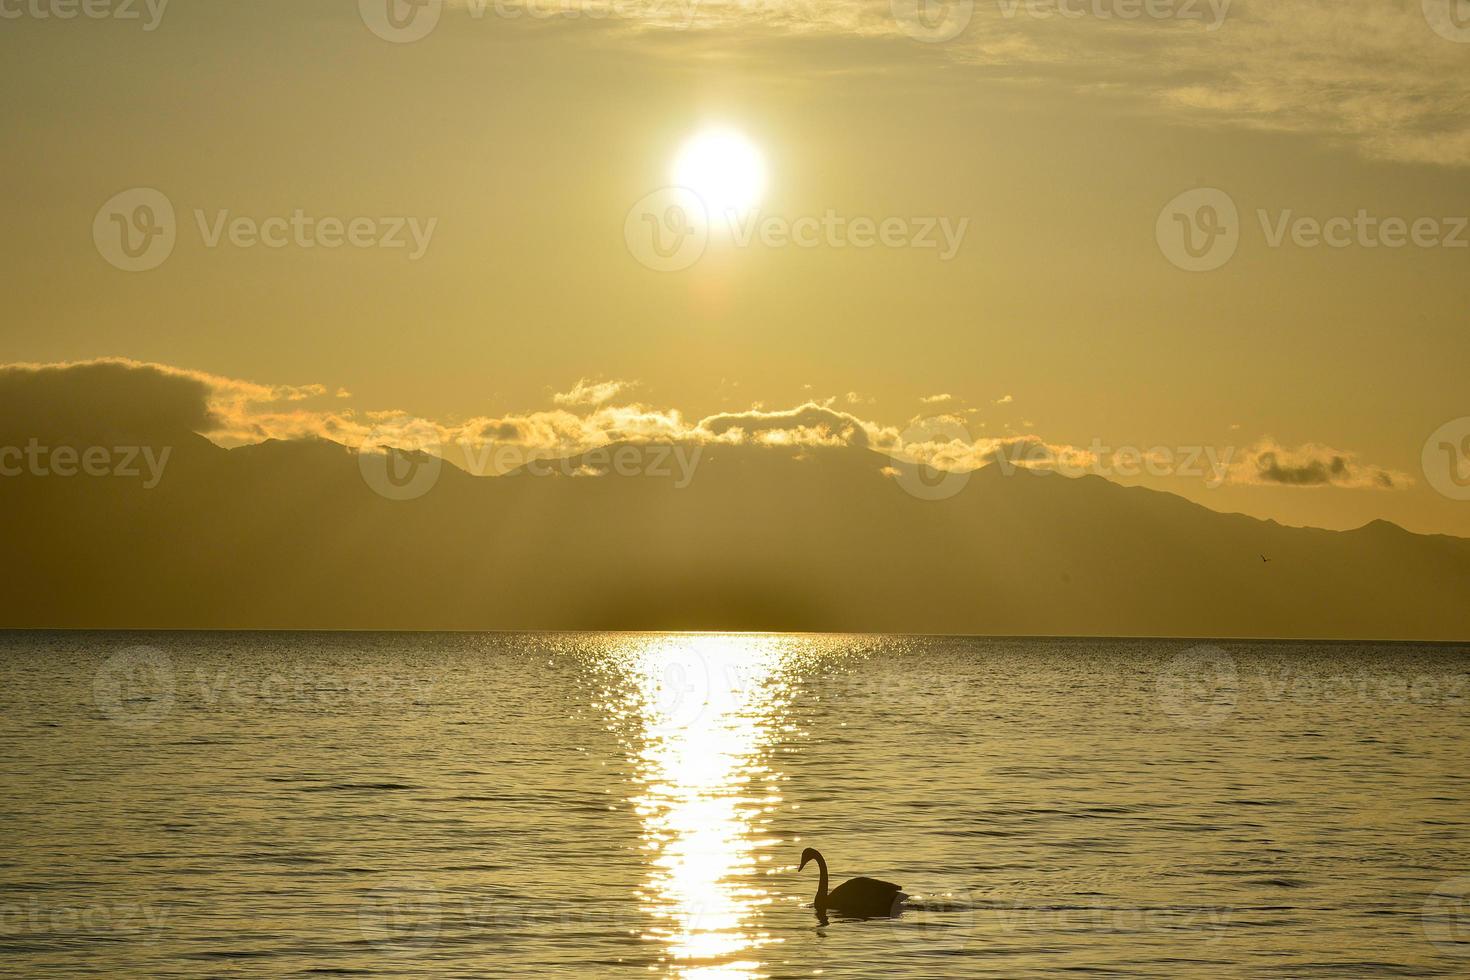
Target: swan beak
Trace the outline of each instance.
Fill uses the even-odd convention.
[[[809,863],[811,859],[809,857],[805,857],[801,862],[798,868],[798,872],[799,871],[803,870],[807,863]]]

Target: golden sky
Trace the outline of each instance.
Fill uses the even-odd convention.
[[[1384,516],[1414,530],[1470,534],[1470,504],[1437,491],[1423,461],[1427,439],[1470,413],[1464,374],[1470,359],[1470,11],[1464,1],[1156,3],[1053,2],[928,5],[791,2],[432,4],[391,21],[369,0],[156,3],[61,20],[54,0],[0,3],[0,100],[6,125],[0,160],[7,186],[5,361],[51,363],[117,356],[205,373],[235,396],[230,439],[325,432],[342,436],[422,418],[442,432],[494,431],[544,450],[574,451],[626,431],[688,432],[726,415],[807,411],[820,430],[889,446],[910,442],[957,461],[1018,439],[1107,458],[1116,448],[1231,451],[1227,476],[1106,474],[1282,522],[1347,528]],[[646,200],[673,182],[692,138],[713,130],[735,134],[757,155],[762,178],[752,204],[773,230],[742,243],[717,227],[689,266],[665,270],[633,241]],[[139,216],[141,187],[172,209],[172,250],[152,268],[134,272],[105,239]],[[1204,203],[1235,231],[1234,253],[1192,257],[1167,235],[1181,218],[1209,244]],[[401,240],[403,247],[326,243],[360,218],[361,241]],[[1332,243],[1315,241],[1301,218],[1336,224]],[[1385,244],[1397,219],[1426,243]]]

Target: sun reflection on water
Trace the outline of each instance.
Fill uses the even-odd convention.
[[[650,873],[641,896],[642,910],[653,920],[643,938],[661,944],[672,974],[692,978],[760,976],[752,951],[773,941],[758,925],[760,909],[772,901],[771,891],[760,882],[765,850],[779,843],[765,831],[779,800],[780,773],[771,767],[768,755],[789,688],[780,680],[786,651],[777,637],[705,634],[640,637],[624,664],[633,684],[640,727],[637,753],[640,787],[632,802],[641,820]]]

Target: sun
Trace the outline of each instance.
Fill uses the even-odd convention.
[[[705,129],[688,140],[681,149],[674,165],[673,180],[676,185],[688,189],[698,196],[710,216],[747,212],[759,203],[766,181],[765,163],[759,148],[738,131],[722,127]]]

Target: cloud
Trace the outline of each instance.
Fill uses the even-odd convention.
[[[925,404],[937,404],[952,401],[953,397],[950,393],[940,393],[932,395],[920,397],[920,401]]]
[[[280,397],[287,401],[299,401],[322,396],[327,393],[326,387],[319,384],[309,385],[291,388]]]
[[[1159,448],[1138,452],[1048,442],[1032,432],[985,438],[961,413],[911,419],[905,428],[882,424],[835,407],[836,398],[773,411],[760,406],[688,420],[678,409],[604,402],[574,410],[564,406],[447,422],[423,418],[398,410],[356,410],[331,397],[325,384],[269,385],[158,364],[113,358],[82,362],[0,365],[0,438],[65,435],[100,438],[97,419],[105,419],[111,431],[174,439],[196,432],[226,447],[269,440],[327,439],[362,451],[391,446],[434,452],[475,473],[500,473],[533,460],[571,456],[617,443],[684,443],[804,448],[847,447],[871,449],[897,459],[957,472],[993,465],[1107,475],[1204,476],[1238,485],[1402,489],[1414,483],[1407,474],[1363,462],[1356,454],[1312,443],[1289,449],[1268,438],[1243,451],[1223,455]]]
[[[601,382],[590,382],[585,378],[579,380],[570,392],[554,394],[553,398],[554,404],[566,406],[601,405],[613,399],[623,392],[636,386],[636,383],[617,380],[612,380]]]
[[[1414,482],[1409,475],[1382,467],[1363,463],[1355,454],[1316,444],[1307,444],[1294,448],[1287,448],[1267,438],[1247,450],[1231,470],[1230,482],[1248,485],[1271,485],[1293,487],[1334,487],[1360,489],[1405,489]]]
[[[1470,44],[1452,43],[1433,30],[1426,9],[1446,16],[1460,0],[1183,0],[1145,5],[1127,0],[1010,0],[937,6],[932,13],[968,12],[963,32],[943,43],[916,44],[894,12],[911,5],[880,0],[842,5],[803,0],[708,0],[695,4],[636,3],[619,5],[620,16],[580,22],[590,38],[637,43],[642,54],[687,63],[738,58],[787,74],[794,70],[829,77],[862,73],[890,76],[944,64],[971,72],[987,84],[1037,88],[1114,104],[1129,114],[1148,114],[1182,126],[1223,126],[1299,134],[1351,147],[1369,158],[1453,166],[1470,166]],[[606,9],[606,0],[564,0],[570,9]],[[1165,16],[1139,16],[1157,7]]]
[[[1060,443],[1049,443],[1031,434],[1000,437],[974,437],[951,416],[911,426],[897,443],[885,450],[897,458],[930,466],[937,470],[961,472],[997,465],[1008,471],[1023,469],[1053,470],[1075,475],[1098,471],[1099,457],[1090,451]]]
[[[1397,161],[1465,166],[1470,158],[1470,48],[1441,39],[1430,27],[1419,0],[1344,3],[1331,0],[1237,1],[1215,43],[1198,43],[1171,53],[1166,78],[1151,95],[1163,109],[1196,116],[1199,121],[1220,122],[1271,131],[1307,133],[1355,145],[1364,156]],[[1191,70],[1203,77],[1188,79]]]
[[[18,363],[0,366],[0,427],[7,443],[33,436],[40,439],[73,438],[88,440],[106,438],[106,434],[161,433],[171,438],[215,427],[218,421],[208,404],[213,380],[207,375],[179,371],[116,358],[67,364]]]
[[[323,397],[328,390],[322,385],[265,385],[193,370],[123,358],[100,358],[86,361],[0,365],[0,383],[12,415],[20,414],[36,399],[47,403],[46,416],[51,426],[84,425],[104,414],[113,429],[146,432],[195,432],[213,435],[219,441],[241,443],[276,437],[283,428],[311,435],[324,426],[320,413],[303,409],[281,410],[271,407]]]
[[[720,413],[701,420],[696,427],[696,432],[706,434],[718,441],[752,441],[773,445],[847,445],[866,448],[870,442],[869,424],[853,415],[812,401],[792,409],[780,411],[751,410],[737,413]]]
[[[1014,399],[1011,394],[1004,394],[1001,398],[994,400],[994,404],[999,405],[1004,405],[1013,403]]]

